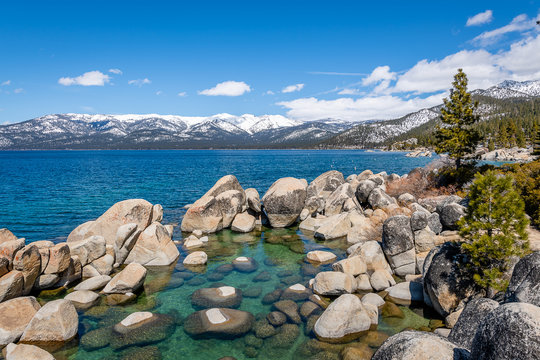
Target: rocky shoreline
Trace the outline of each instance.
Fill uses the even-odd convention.
[[[367,171],[345,177],[338,171],[328,171],[309,183],[304,179],[279,178],[261,198],[256,189],[244,189],[233,175],[224,176],[201,198],[189,206],[181,224],[183,241],[173,241],[173,225],[162,225],[163,208],[141,199],[125,200],[114,205],[96,220],[82,224],[72,231],[64,244],[40,241],[27,244],[6,229],[0,230],[0,346],[6,359],[53,359],[49,353],[77,337],[79,330],[78,312],[88,309],[104,296],[110,305],[123,304],[139,296],[149,268],[176,264],[196,272],[204,272],[208,257],[205,251],[210,241],[208,235],[227,229],[240,233],[249,233],[262,227],[278,229],[298,224],[300,230],[319,240],[347,239],[347,258],[338,260],[332,252],[317,250],[307,252],[305,262],[313,269],[305,282],[302,278],[263,297],[262,304],[272,304],[272,311],[262,318],[238,309],[243,291],[225,284],[196,290],[191,299],[196,310],[183,321],[184,331],[194,338],[245,338],[254,352],[264,340],[283,346],[301,324],[318,339],[323,354],[344,359],[416,359],[421,358],[454,359],[533,359],[540,351],[540,252],[534,252],[517,262],[512,273],[507,274],[510,284],[507,292],[489,300],[460,266],[465,260],[460,250],[456,223],[466,212],[467,200],[454,195],[418,198],[404,191],[391,197],[386,190],[407,179],[426,175],[425,169],[416,169],[404,176]],[[432,307],[445,321],[441,325],[419,331],[404,331],[380,342],[377,351],[356,346],[355,340],[376,329],[381,314],[392,310],[397,305],[419,305]],[[168,315],[143,311],[128,315],[112,328],[110,347],[124,349],[140,332],[158,329],[156,337],[164,338],[175,323]],[[257,267],[256,259],[240,256],[219,271],[255,272]],[[66,297],[40,305],[32,295],[48,289],[71,289]],[[189,254],[182,258],[179,247]]]

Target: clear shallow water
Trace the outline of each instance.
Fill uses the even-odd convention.
[[[244,188],[255,187],[262,194],[279,177],[292,176],[312,180],[322,172],[332,169],[342,171],[345,176],[368,169],[402,174],[430,162],[429,158],[407,158],[401,153],[375,153],[360,151],[254,151],[92,151],[70,152],[0,152],[0,204],[4,211],[0,213],[0,225],[31,241],[46,239],[62,240],[78,224],[97,217],[115,202],[129,198],[144,198],[153,203],[161,203],[165,210],[164,223],[180,223],[184,211],[183,206],[196,200],[222,176],[231,173],[237,176]],[[105,297],[100,304],[80,313],[79,340],[54,353],[57,359],[218,359],[224,356],[233,356],[239,359],[257,358],[262,359],[338,359],[344,345],[327,345],[317,342],[311,334],[306,334],[304,323],[298,327],[298,336],[291,336],[289,342],[264,341],[259,349],[247,344],[249,338],[195,340],[184,332],[182,320],[196,310],[191,304],[191,295],[196,289],[226,284],[243,290],[244,296],[239,309],[251,312],[258,318],[264,318],[272,306],[261,303],[263,296],[277,288],[285,288],[295,283],[307,284],[317,271],[329,270],[329,266],[316,268],[304,262],[306,252],[317,249],[333,251],[340,259],[345,256],[346,244],[342,241],[316,242],[311,235],[292,229],[265,229],[248,234],[235,234],[228,230],[212,236],[205,250],[209,256],[208,266],[201,273],[193,273],[182,266],[183,251],[178,263],[169,268],[151,269],[145,282],[144,290],[133,303],[117,306],[107,306]],[[99,342],[111,338],[109,328],[135,310],[171,315],[175,322],[161,342],[147,341],[123,350],[115,350],[109,345],[92,350],[79,344],[88,333],[96,330],[104,332],[96,337]],[[417,329],[428,326],[433,314],[427,310],[400,307],[404,317],[380,317],[378,332],[372,332],[353,343],[372,352],[385,337],[409,327]],[[251,256],[259,263],[257,271],[247,274],[234,271],[221,277],[216,270],[220,265],[229,264],[237,256]],[[263,271],[270,273],[270,280],[256,283],[253,278]],[[66,295],[64,293],[50,297],[40,294],[41,301]],[[179,239],[182,235],[177,228],[174,238]]]

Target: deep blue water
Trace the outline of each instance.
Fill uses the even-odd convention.
[[[17,235],[31,241],[48,239],[57,240],[63,239],[79,224],[97,217],[118,201],[131,198],[143,198],[153,203],[161,203],[165,210],[165,223],[180,223],[184,211],[183,206],[194,201],[207,191],[219,178],[227,174],[235,174],[243,187],[255,187],[260,193],[261,197],[271,184],[280,177],[290,176],[312,180],[323,172],[334,169],[343,172],[345,176],[369,169],[375,172],[384,171],[401,174],[407,173],[413,168],[427,164],[432,158],[407,158],[404,153],[370,152],[359,150],[174,150],[168,151],[156,150],[152,151],[42,151],[0,152],[0,228],[6,227]]]

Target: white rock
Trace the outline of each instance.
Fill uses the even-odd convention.
[[[211,308],[205,312],[205,314],[208,320],[211,324],[220,324],[225,322],[228,320],[227,318],[219,309],[215,308]]]
[[[207,255],[205,252],[201,251],[196,251],[186,256],[186,257],[183,261],[184,266],[185,265],[202,265],[206,264],[207,260]]]
[[[153,317],[153,314],[150,312],[136,312],[129,315],[119,323],[126,327],[136,325],[149,319]]]

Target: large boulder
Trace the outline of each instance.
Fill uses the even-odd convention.
[[[24,286],[24,279],[22,271],[13,270],[8,273],[0,277],[0,302],[8,300],[22,295]]]
[[[212,308],[210,309],[198,311],[187,317],[184,323],[184,329],[189,335],[197,337],[213,337],[224,338],[222,337],[234,338],[245,334],[252,329],[254,321],[254,317],[251,313],[243,311],[225,308]]]
[[[466,208],[460,204],[454,203],[450,203],[444,206],[443,206],[440,212],[440,220],[443,226],[448,229],[453,230],[458,230],[457,222],[464,216],[466,212]]]
[[[205,233],[213,233],[225,228],[229,227],[236,213],[240,212],[246,201],[244,191],[241,186],[236,177],[232,175],[226,175],[217,181],[215,185],[203,196],[190,206],[183,218],[181,228],[183,232],[192,232],[196,230],[200,230]]]
[[[325,240],[329,240],[347,236],[347,235],[351,228],[350,213],[341,213],[326,218],[321,222],[319,227],[315,230],[314,236],[315,238]]]
[[[136,292],[143,284],[146,277],[147,271],[145,267],[140,264],[136,263],[130,263],[119,273],[110,280],[103,290],[103,293],[110,294],[123,294]]]
[[[22,272],[23,276],[23,295],[28,295],[31,291],[33,287],[34,283],[41,272],[41,255],[38,248],[30,243],[18,251],[15,255],[13,259],[13,267],[14,269]]]
[[[368,202],[373,209],[385,208],[393,204],[396,204],[396,200],[384,192],[384,190],[380,188],[376,188],[371,191],[371,192],[368,197]]]
[[[271,226],[278,228],[290,226],[296,222],[303,208],[306,198],[307,191],[306,190],[307,185],[305,180],[288,177],[282,178],[273,183],[263,197],[264,208]]]
[[[255,188],[249,188],[245,190],[246,199],[248,207],[248,208],[257,213],[261,213],[261,209],[260,196],[258,192]]]
[[[325,215],[328,216],[339,214],[343,211],[344,204],[350,199],[354,196],[354,192],[351,187],[350,183],[343,183],[333,192],[329,196],[326,200],[325,207]]]
[[[338,271],[356,276],[364,273],[367,271],[367,267],[366,263],[362,257],[357,255],[355,255],[339,261],[333,264],[332,267],[334,271]]]
[[[34,297],[20,297],[0,303],[0,348],[1,348],[12,342],[17,342],[23,333],[25,329],[35,314],[41,307]]]
[[[465,360],[469,358],[469,353],[465,350],[460,348],[442,337],[432,333],[420,331],[404,331],[388,338],[381,346],[373,356],[371,360],[416,360],[420,359],[455,360]]]
[[[371,319],[365,307],[356,295],[348,294],[344,294],[331,303],[316,322],[313,330],[317,337],[322,341],[335,343],[342,342],[348,342],[360,336],[370,329],[371,325]]]
[[[43,272],[45,274],[51,274],[60,273],[64,271],[69,267],[71,255],[69,246],[65,243],[60,243],[47,249],[48,256],[48,260]],[[43,255],[42,258],[43,261]]]
[[[538,354],[540,354],[540,307],[526,303],[508,303],[498,307],[485,316],[478,327],[471,346],[471,358],[481,360],[508,360],[512,359],[529,360],[538,359]]]
[[[129,223],[119,227],[117,231],[115,244],[114,246],[115,258],[116,264],[120,265],[124,263],[125,260],[134,246],[139,236],[144,229],[138,229],[137,223]],[[172,231],[168,234],[172,236]]]
[[[350,250],[350,256],[358,255],[363,259],[366,264],[368,271],[385,270],[390,273],[392,272],[391,268],[387,261],[384,253],[378,241],[371,240],[366,242],[355,245],[355,248]]]
[[[147,201],[142,199],[131,199],[119,202],[115,204],[96,220],[85,223],[79,226],[70,233],[67,240],[68,243],[83,240],[94,235],[102,236],[105,240],[106,244],[110,245],[114,245],[116,240],[117,231],[120,226],[130,223],[136,223],[138,229],[143,230],[149,225],[152,219],[153,205]]]
[[[78,317],[77,312],[73,304],[68,300],[61,299],[48,302],[42,307],[38,311],[34,316],[22,334],[20,341],[21,343],[50,346],[59,345],[72,339],[77,335],[78,327]]]
[[[67,243],[69,247],[71,256],[76,255],[79,259],[83,267],[106,254],[106,241],[104,237],[99,235],[93,235],[82,240],[73,240]]]
[[[321,196],[325,198],[337,189],[341,185],[345,182],[344,175],[340,172],[335,170],[331,170],[320,175],[311,182],[307,188],[307,197],[310,198],[314,196]]]
[[[255,227],[256,221],[255,217],[246,211],[237,214],[234,219],[231,225],[231,229],[236,232],[247,233],[252,231]]]
[[[508,302],[524,302],[539,306],[540,306],[540,251],[537,251],[526,256],[520,260],[514,267],[509,285],[505,294],[505,300]]]
[[[110,334],[110,347],[114,350],[119,350],[128,347],[140,347],[152,343],[156,343],[164,340],[170,337],[174,331],[175,323],[173,316],[165,314],[154,314],[147,312],[138,312],[129,315],[120,322],[114,325]],[[148,357],[142,355],[140,359],[155,359],[152,356]],[[100,346],[99,342],[94,346]]]
[[[410,224],[410,220],[407,216],[401,215],[389,217],[383,224],[382,248],[389,261],[392,268],[397,275],[402,276],[415,273],[416,265],[416,260],[414,246],[414,236]]]
[[[387,299],[397,304],[402,305],[411,305],[413,302],[418,304],[423,302],[423,288],[421,283],[415,282],[405,281],[392,286],[386,289],[387,293],[388,291]]]
[[[8,360],[55,360],[55,358],[48,352],[38,347],[33,345],[22,344],[18,344],[10,343],[5,349],[5,359]]]
[[[12,265],[13,259],[16,253],[25,246],[25,238],[16,239],[11,239],[11,236],[6,238],[11,240],[7,240],[1,243],[0,244],[0,258],[4,258],[8,260],[8,268],[11,269]]]
[[[365,179],[359,182],[355,192],[355,195],[357,199],[360,204],[366,204],[368,200],[368,198],[370,194],[378,185],[374,181]]]
[[[435,248],[426,258],[423,269],[427,269],[424,274],[424,290],[429,298],[434,308],[441,316],[445,317],[455,310],[461,301],[471,296],[476,295],[479,291],[473,280],[473,275],[469,273],[464,263],[464,258],[459,244],[449,242],[444,244],[439,248]]]
[[[322,295],[339,295],[347,293],[351,293],[355,290],[355,286],[356,282],[354,276],[350,274],[339,272],[329,271],[324,272],[319,272],[316,276],[313,285],[313,289],[317,294]]]
[[[16,240],[17,238],[11,231],[6,228],[1,228],[0,231],[0,244],[2,244],[8,241]]]
[[[459,316],[448,337],[449,340],[463,348],[470,350],[474,336],[479,325],[486,315],[499,306],[499,303],[491,299],[486,298],[472,299],[465,307]]]
[[[125,263],[137,263],[149,266],[166,266],[171,264],[176,261],[180,254],[169,233],[163,225],[157,222],[154,222],[141,233],[134,246],[125,261]]]

